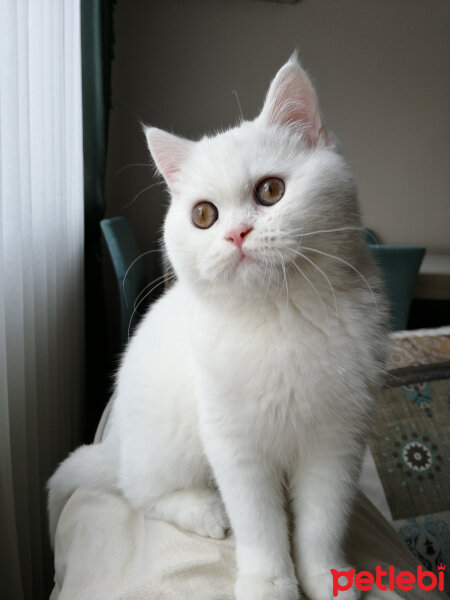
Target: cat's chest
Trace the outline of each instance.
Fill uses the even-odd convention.
[[[216,386],[239,391],[245,397],[266,397],[290,398],[293,394],[297,396],[314,389],[330,375],[339,373],[343,357],[348,355],[351,350],[350,343],[340,331],[324,327],[323,323],[312,322],[294,307],[273,308],[269,307],[264,310],[242,310],[237,309],[218,313],[205,310],[199,319],[199,323],[192,333],[192,338],[198,365],[204,376],[213,380]]]
[[[350,347],[346,349],[343,333],[333,334],[294,311],[290,314],[261,314],[256,311],[252,314],[239,314],[216,317],[210,323],[206,312],[202,315],[204,328],[192,332],[195,350],[201,419],[204,433],[213,437],[219,434],[239,438],[241,442],[278,457],[281,462],[295,453],[300,439],[306,445],[311,431],[328,430],[336,395],[343,397],[339,410],[344,410],[351,378],[343,379],[341,371],[348,367]]]

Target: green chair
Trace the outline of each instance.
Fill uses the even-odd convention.
[[[370,230],[366,230],[366,240],[381,271],[384,279],[390,307],[390,317],[392,331],[407,329],[409,311],[417,277],[425,252],[425,247],[415,246],[377,245],[373,243],[375,236]]]
[[[138,320],[135,310],[136,301],[148,282],[146,276],[143,261],[137,260],[141,255],[141,253],[130,225],[123,217],[114,217],[101,220],[100,225],[105,243],[111,259],[116,279],[120,314],[120,344],[122,348],[128,340],[129,332],[131,333]]]

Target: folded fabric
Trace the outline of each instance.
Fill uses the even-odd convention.
[[[55,545],[55,586],[50,600],[234,600],[233,590],[236,573],[233,535],[224,540],[212,540],[184,531],[169,523],[146,518],[144,514],[132,511],[126,501],[118,495],[78,489],[67,502],[59,520]],[[416,572],[417,562],[393,529],[363,494],[359,495],[353,513],[347,547],[348,556],[358,570],[374,571],[377,565]],[[418,600],[437,600],[446,596],[434,591],[383,592],[375,586],[363,596],[365,600],[398,600],[403,597]]]

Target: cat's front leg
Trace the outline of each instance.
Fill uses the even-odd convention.
[[[117,486],[132,508],[143,512],[148,518],[161,519],[203,536],[219,539],[225,538],[229,525],[228,518],[221,500],[216,490],[209,487],[210,470],[196,427],[196,421],[189,428],[189,413],[185,411],[183,423],[175,427],[175,415],[169,413],[178,436],[168,436],[163,427],[151,429],[155,422],[151,418],[145,419],[140,412],[122,414],[120,420],[122,428],[119,445],[119,469]]]
[[[291,484],[292,506],[295,518],[295,549],[296,567],[301,586],[310,600],[333,600],[331,568],[341,571],[353,568],[346,562],[343,551],[343,540],[355,491],[355,483],[359,460],[354,448],[332,448],[325,442],[318,447],[309,449],[308,456],[299,466]],[[346,591],[339,592],[339,597],[343,600],[356,600],[359,596],[358,590],[353,587]]]
[[[235,588],[236,600],[298,600],[299,595],[297,582],[291,557],[286,515],[284,509],[284,496],[279,473],[274,471],[258,453],[242,440],[231,438],[225,439],[217,433],[207,436],[206,450],[225,504],[236,539],[236,555],[238,574]]]

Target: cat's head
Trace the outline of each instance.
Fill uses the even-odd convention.
[[[303,247],[326,243],[325,252],[344,252],[340,242],[346,237],[311,233],[318,231],[359,226],[353,179],[342,157],[328,137],[322,123],[316,94],[310,81],[294,54],[279,71],[270,85],[262,110],[258,117],[212,137],[205,137],[198,141],[190,141],[155,128],[146,128],[147,141],[156,166],[166,181],[172,198],[165,222],[164,239],[168,255],[178,277],[204,292],[220,293],[269,294],[280,288],[286,278],[300,278],[298,266],[309,271],[312,265],[298,253],[307,254]],[[325,256],[317,254],[308,260],[319,261]]]

